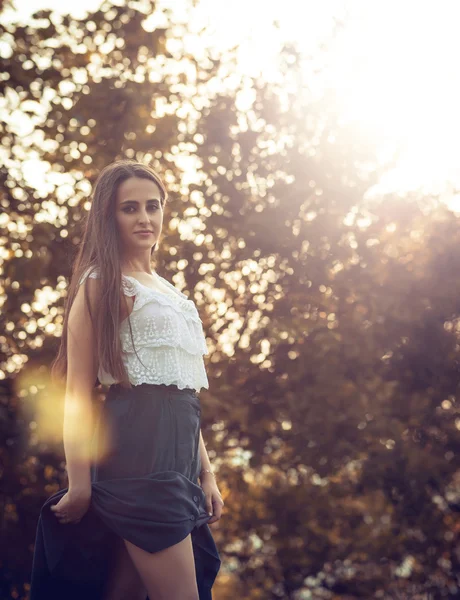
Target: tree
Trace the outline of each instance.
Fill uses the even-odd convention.
[[[203,431],[225,495],[226,510],[214,533],[225,564],[217,588],[218,598],[300,598],[309,589],[312,598],[415,598],[425,593],[454,598],[457,590],[459,416],[457,399],[457,355],[458,286],[455,279],[458,233],[450,213],[428,197],[388,197],[379,203],[364,200],[381,173],[377,167],[363,178],[363,167],[377,154],[363,131],[341,127],[333,92],[312,103],[304,89],[292,86],[299,78],[299,58],[294,47],[284,47],[280,60],[281,83],[252,80],[253,104],[244,114],[237,108],[240,89],[225,87],[225,71],[238,75],[234,56],[207,56],[201,59],[187,54],[182,43],[187,26],[168,14],[169,26],[150,31],[141,8],[106,4],[82,21],[41,10],[30,25],[2,25],[2,37],[11,47],[1,84],[8,117],[1,123],[6,159],[1,167],[4,307],[1,315],[3,336],[1,367],[6,379],[2,394],[2,496],[5,539],[0,556],[4,569],[2,595],[26,596],[36,518],[42,501],[64,483],[60,441],[42,439],[32,412],[49,389],[43,375],[57,348],[66,283],[93,181],[102,166],[122,155],[152,161],[165,178],[171,197],[158,258],[178,286],[190,291],[202,317],[211,353],[207,365],[211,388],[203,395]],[[35,156],[47,167],[44,188],[34,186],[27,168]],[[28,116],[29,133],[17,127],[14,110]]]

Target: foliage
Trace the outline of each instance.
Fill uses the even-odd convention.
[[[298,80],[295,48],[286,47],[280,58],[281,82],[250,81],[255,100],[245,113],[236,107],[246,81],[233,88],[225,75],[239,76],[233,56],[192,56],[185,48],[186,23],[174,23],[174,14],[168,14],[168,26],[148,31],[142,6],[107,4],[81,21],[41,10],[31,25],[3,24],[2,39],[12,47],[0,83],[8,117],[1,122],[4,160],[0,166],[3,294],[1,367],[5,375],[0,404],[2,533],[2,597],[26,597],[37,515],[44,499],[64,484],[62,446],[41,437],[32,412],[38,397],[47,397],[46,368],[56,350],[68,277],[91,187],[100,167],[121,156],[148,161],[164,176],[171,198],[157,260],[159,270],[194,297],[202,317],[211,353],[207,365],[211,390],[202,393],[203,433],[224,494],[224,517],[212,528],[224,562],[215,597],[316,599],[459,597],[459,488],[458,325],[460,285],[454,275],[459,268],[458,229],[450,213],[433,199],[417,195],[370,200],[368,193],[383,171],[375,166],[378,140],[373,147],[363,132],[340,125],[332,92],[315,102],[292,83]],[[34,156],[48,165],[44,187],[34,186],[28,167]],[[16,125],[15,110],[27,116],[28,132]]]

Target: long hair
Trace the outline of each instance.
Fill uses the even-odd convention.
[[[131,388],[128,375],[122,359],[119,331],[120,323],[120,301],[122,297],[128,312],[128,307],[125,296],[121,294],[121,246],[115,215],[116,197],[119,185],[128,178],[134,177],[148,179],[154,182],[160,189],[160,201],[163,209],[168,197],[167,191],[158,174],[150,167],[136,161],[123,159],[107,165],[100,173],[94,185],[91,207],[83,224],[83,237],[72,270],[72,274],[64,310],[63,330],[57,355],[51,366],[51,376],[54,381],[65,382],[68,367],[67,346],[69,313],[79,287],[81,278],[88,269],[96,268],[99,272],[100,294],[95,310],[94,319],[90,306],[87,286],[85,285],[85,301],[88,308],[95,335],[95,348],[99,361],[99,368],[110,374],[125,387]],[[131,339],[134,345],[130,319],[128,317]],[[152,252],[157,248],[155,243]]]

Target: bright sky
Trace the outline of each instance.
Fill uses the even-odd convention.
[[[316,99],[320,97],[325,89],[336,89],[342,122],[358,123],[360,130],[365,129],[371,141],[376,135],[381,141],[381,158],[383,162],[398,145],[404,148],[397,168],[381,182],[380,192],[421,189],[427,193],[448,192],[460,188],[459,148],[460,132],[460,81],[457,75],[456,57],[460,56],[460,37],[456,30],[460,17],[460,4],[455,0],[387,0],[383,3],[364,0],[302,0],[231,0],[201,0],[193,10],[192,15],[188,14],[189,0],[157,0],[156,9],[170,8],[187,23],[191,32],[198,32],[207,24],[206,35],[200,34],[195,44],[222,50],[238,45],[240,72],[251,76],[262,73],[267,80],[275,81],[277,76],[273,68],[280,45],[286,41],[297,42],[305,56],[304,85]],[[26,20],[36,9],[51,8],[62,13],[68,4],[58,0],[16,0],[17,15]],[[346,28],[333,46],[328,46],[333,17],[343,16],[345,8],[348,12]],[[79,0],[72,14],[81,17],[103,4],[94,0]],[[326,43],[327,59],[316,50],[323,39]]]

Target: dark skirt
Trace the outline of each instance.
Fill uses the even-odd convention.
[[[32,568],[30,600],[81,599],[100,600],[109,572],[112,555],[119,536],[152,554],[180,542],[191,534],[199,595],[200,600],[212,600],[211,590],[221,564],[219,554],[207,522],[211,517],[207,514],[204,493],[198,482],[200,467],[199,442],[201,411],[199,399],[194,390],[187,388],[181,390],[174,385],[141,384],[128,390],[114,384],[110,387],[96,427],[93,446],[94,456],[91,467],[92,493],[90,507],[79,523],[61,524],[49,507],[58,503],[68,488],[60,490],[45,501],[39,516]]]

